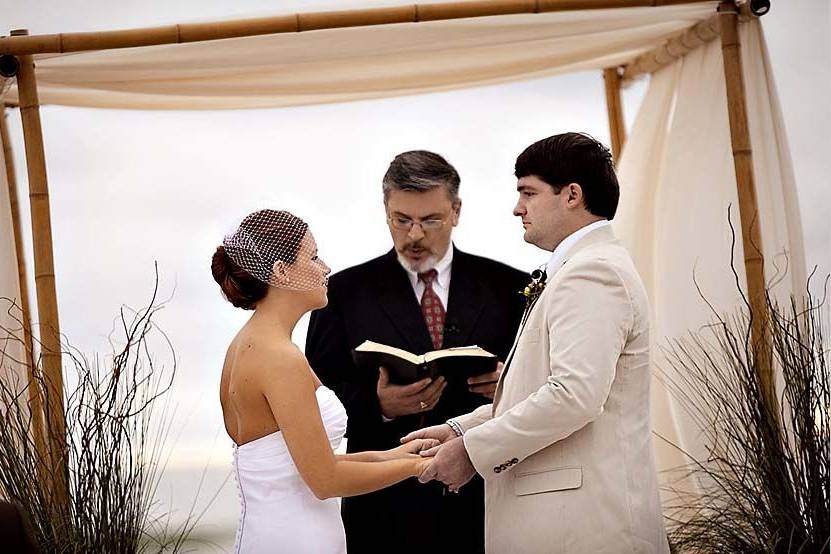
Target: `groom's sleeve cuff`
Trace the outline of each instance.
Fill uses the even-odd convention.
[[[475,410],[473,412],[452,418],[455,423],[461,428],[462,434],[492,418],[493,404],[488,404],[479,407]]]
[[[464,446],[471,463],[478,474],[486,480],[495,476],[490,472],[483,460],[483,456],[476,452],[474,445],[475,441],[469,441],[470,435],[465,434],[462,438]]]
[[[496,441],[492,431],[493,423],[489,423],[466,432],[462,438],[469,458],[476,471],[485,479],[497,478],[511,469],[520,462],[519,455],[500,441]]]

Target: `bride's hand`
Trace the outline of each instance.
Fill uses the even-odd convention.
[[[428,450],[440,444],[439,440],[433,439],[416,439],[409,442],[405,443],[398,447],[382,452],[383,458],[385,460],[389,460],[416,457],[420,457],[419,453],[424,450]]]
[[[429,467],[433,461],[433,457],[425,457],[420,460],[415,462],[416,466],[415,471],[416,477],[420,477]]]

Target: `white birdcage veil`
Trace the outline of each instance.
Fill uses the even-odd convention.
[[[319,287],[325,284],[325,277],[317,260],[314,242],[307,223],[289,212],[280,210],[264,209],[252,213],[245,217],[235,231],[225,236],[223,240],[223,246],[230,259],[241,268],[260,281],[272,286],[297,290],[307,290]]]

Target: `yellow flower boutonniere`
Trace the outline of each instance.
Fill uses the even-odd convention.
[[[538,297],[544,290],[546,282],[546,273],[544,269],[536,269],[531,274],[531,280],[520,293],[530,301],[532,301]]]

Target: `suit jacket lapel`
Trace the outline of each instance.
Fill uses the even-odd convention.
[[[470,256],[454,247],[449,293],[444,332],[443,348],[448,348],[469,345],[469,340],[483,309],[482,300],[483,295],[482,286],[475,276],[469,262]]]
[[[419,305],[408,277],[406,273],[397,260],[395,251],[391,250],[384,259],[382,269],[378,274],[379,304],[388,317],[389,321],[408,345],[408,349],[415,354],[419,354],[432,350],[432,342]]]
[[[537,297],[528,308],[527,308],[511,349],[506,359],[505,365],[501,374],[498,380],[493,402],[492,403],[494,412],[501,398],[505,380],[521,337],[527,323],[531,311],[538,302],[541,297]]]
[[[583,237],[569,249],[556,266],[547,268],[546,284],[550,283],[553,277],[565,264],[572,256],[581,250],[594,244],[606,242],[611,242],[616,240],[613,232],[611,226],[606,226],[592,231]],[[507,359],[508,363],[500,376],[492,405],[494,415],[503,391],[505,378],[510,368],[510,363],[521,338],[525,325],[523,324],[520,328],[512,348]],[[538,303],[542,295],[536,299],[535,305]],[[548,287],[541,293],[544,294],[548,292]]]

